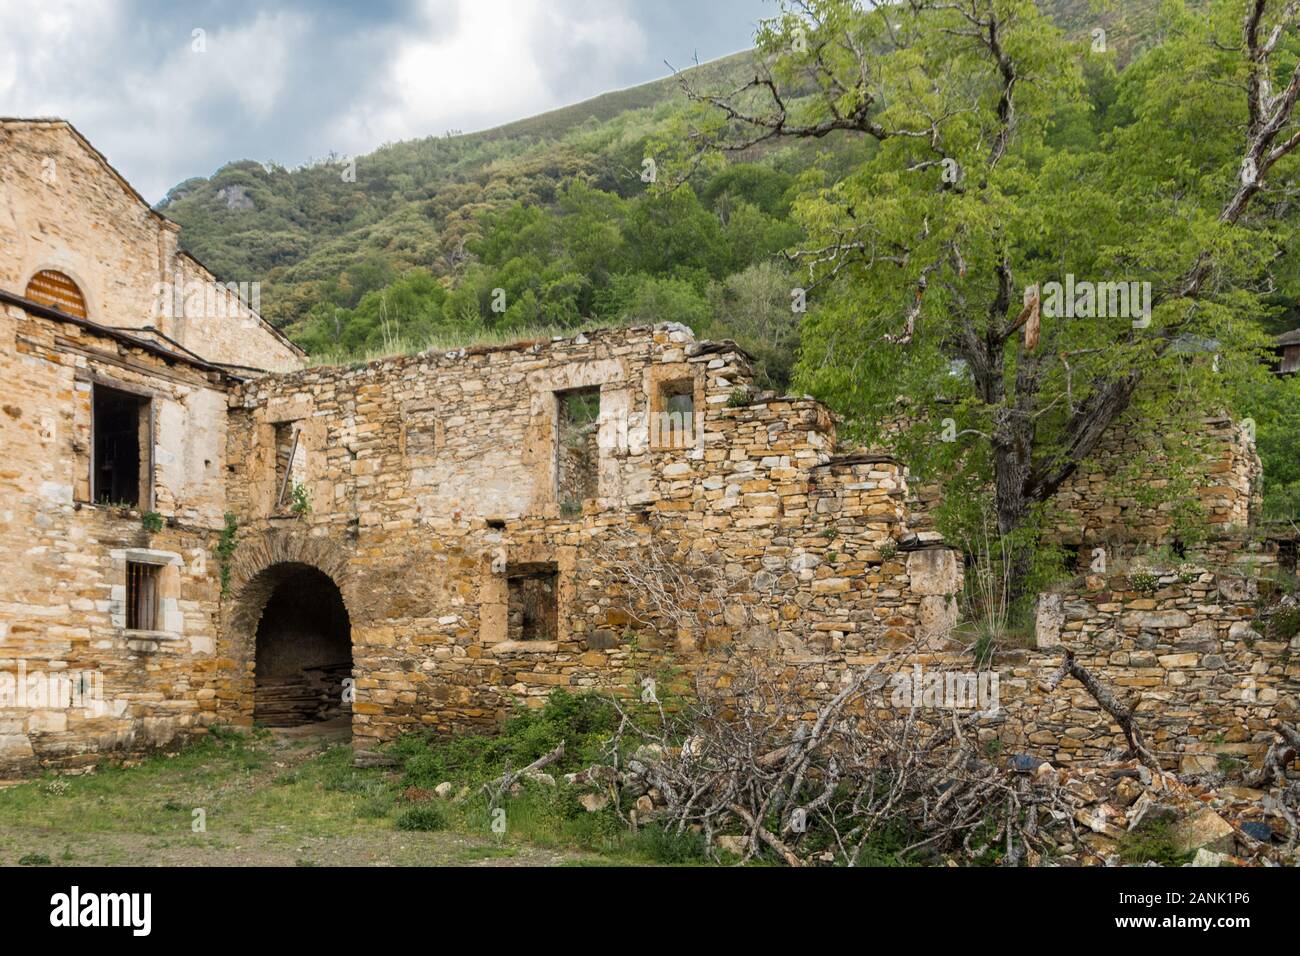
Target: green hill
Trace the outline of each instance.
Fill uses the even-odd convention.
[[[625,197],[644,190],[640,175],[647,140],[680,98],[676,79],[667,78],[480,132],[387,144],[353,163],[334,155],[293,170],[248,160],[229,163],[208,179],[194,178],[175,186],[158,207],[183,226],[184,247],[223,278],[262,281],[264,310],[274,323],[299,332],[311,308],[336,290],[323,287],[341,282],[345,288],[340,304],[353,306],[361,294],[415,266],[441,277],[454,276],[465,255],[465,242],[478,235],[477,222],[483,215],[516,203],[552,203],[562,185],[575,179]],[[696,68],[706,82],[729,81],[747,73],[751,55],[746,52]]]
[[[209,178],[193,178],[176,186],[158,207],[183,226],[182,241],[188,250],[224,279],[262,282],[262,308],[269,319],[312,350],[339,354],[392,347],[396,340],[447,330],[445,320],[412,329],[410,320],[444,304],[429,299],[462,291],[468,282],[484,320],[493,320],[489,294],[504,287],[513,306],[508,325],[548,324],[569,307],[568,321],[624,318],[636,299],[670,294],[607,281],[637,263],[657,279],[688,284],[696,300],[679,303],[688,315],[703,304],[716,311],[727,280],[773,256],[775,241],[798,241],[786,226],[787,210],[770,194],[777,184],[805,169],[815,154],[849,148],[827,139],[732,158],[769,171],[692,180],[705,212],[716,220],[713,227],[696,221],[697,235],[665,235],[639,174],[656,136],[663,137],[684,102],[676,78],[669,77],[476,133],[387,144],[353,161],[332,155],[296,169],[246,160],[228,163]],[[554,209],[576,185],[608,197],[596,218],[606,226],[617,221],[622,255],[595,261],[556,247],[527,249],[482,246],[491,224],[516,207]],[[1129,0],[1098,13],[1090,0],[1041,0],[1058,22],[1083,39],[1100,23],[1119,59],[1149,32],[1159,0]],[[746,51],[688,70],[699,86],[722,89],[752,76],[752,53]],[[365,315],[356,314],[366,296],[414,273],[436,280],[439,290],[416,294],[399,313],[388,298],[371,302]],[[653,261],[638,241],[676,242],[684,256]],[[716,239],[727,246],[702,263],[695,244]],[[534,276],[501,277],[502,268],[513,261],[518,274],[531,255]],[[484,262],[498,273],[489,286],[474,267]],[[777,287],[771,275],[765,288],[750,293],[765,296]]]

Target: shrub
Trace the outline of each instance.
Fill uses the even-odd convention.
[[[304,484],[294,484],[291,494],[291,502],[290,509],[295,515],[303,516],[312,512],[312,506],[309,488]]]
[[[750,390],[745,387],[736,387],[730,394],[728,400],[728,407],[735,408],[744,407],[750,404],[752,400]]]
[[[440,831],[446,829],[449,823],[447,813],[441,805],[433,803],[427,803],[411,807],[401,812],[395,820],[396,829],[408,831]]]
[[[1176,849],[1172,827],[1169,823],[1164,821],[1155,823],[1144,823],[1137,828],[1124,834],[1119,841],[1119,857],[1124,864],[1144,864],[1148,862],[1154,862],[1164,866],[1181,866],[1189,858],[1191,854],[1180,854]]]
[[[1271,625],[1275,638],[1288,641],[1300,633],[1300,606],[1282,608],[1272,616]]]
[[[564,757],[546,770],[554,774],[583,769],[601,760],[603,744],[612,736],[617,724],[616,712],[606,699],[594,694],[572,694],[559,689],[551,694],[543,708],[535,710],[521,708],[507,720],[499,735],[465,735],[452,738],[418,737],[405,738],[394,747],[395,754],[405,758],[403,785],[431,789],[446,780],[473,784],[491,779],[501,774],[506,766],[518,770],[554,749],[563,740],[567,746]]]
[[[369,819],[377,819],[386,817],[392,809],[394,801],[391,794],[381,794],[364,799],[357,807],[355,813],[358,818]]]
[[[649,861],[668,865],[706,862],[708,858],[703,836],[690,830],[679,833],[674,829],[667,829],[653,824],[642,828],[629,843],[628,848],[631,852]]]

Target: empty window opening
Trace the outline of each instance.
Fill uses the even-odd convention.
[[[75,282],[65,274],[51,270],[44,270],[33,275],[27,286],[25,297],[34,302],[52,307],[68,315],[79,318],[87,318],[87,311],[84,296]]]
[[[688,378],[660,383],[652,408],[650,427],[651,447],[668,449],[693,447],[696,440],[696,411],[693,379]]]
[[[339,589],[329,576],[315,568],[299,564],[286,564],[274,567],[266,574],[274,583],[256,630],[255,663],[254,720],[264,726],[295,726],[350,717],[352,706],[348,682],[352,677],[351,623]]]
[[[126,626],[127,630],[154,631],[159,629],[160,584],[161,566],[137,562],[127,562],[126,617]]]
[[[277,494],[274,510],[287,510],[293,505],[295,489],[304,482],[306,471],[306,450],[302,442],[301,429],[296,421],[275,424],[275,486]]]
[[[151,503],[150,461],[151,433],[151,405],[148,398],[102,386],[95,386],[93,392],[93,500],[97,503],[148,507]]]
[[[561,514],[568,516],[581,514],[584,502],[597,497],[599,456],[598,437],[600,410],[600,388],[594,387],[558,392],[557,497]]]
[[[1295,539],[1279,542],[1278,557],[1279,566],[1283,570],[1293,574],[1297,572],[1297,555],[1299,542]]]
[[[558,571],[553,563],[512,567],[508,574],[507,640],[515,641],[556,641],[558,636],[558,619],[557,596]]]

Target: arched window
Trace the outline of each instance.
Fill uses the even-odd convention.
[[[71,316],[82,318],[87,318],[85,299],[79,288],[73,280],[61,272],[46,270],[35,274],[28,283],[25,295],[28,300],[55,308]]]

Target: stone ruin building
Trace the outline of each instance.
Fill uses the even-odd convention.
[[[704,674],[723,658],[764,657],[813,674],[813,694],[887,654],[908,651],[910,663],[969,670],[971,661],[948,642],[962,584],[962,556],[931,531],[915,529],[905,466],[890,457],[837,447],[834,416],[810,397],[752,398],[749,359],[734,343],[697,341],[683,326],[605,329],[544,341],[399,357],[346,367],[306,367],[305,356],[178,246],[178,227],[153,210],[66,121],[3,120],[0,128],[0,546],[0,773],[89,766],[106,754],[169,746],[215,725],[289,724],[346,717],[358,749],[422,728],[445,733],[492,728],[519,702],[538,704],[554,689],[623,688],[665,661]],[[1083,598],[1044,601],[1039,644],[1001,663],[1003,714],[986,732],[1069,762],[1113,747],[1117,730],[1080,689],[1040,690],[1066,644],[1110,679],[1148,695],[1161,721],[1152,739],[1172,753],[1208,754],[1212,732],[1241,748],[1259,747],[1272,720],[1294,710],[1298,672],[1288,651],[1249,632],[1249,587],[1204,574],[1148,597],[1097,585]],[[686,571],[677,604],[637,588],[666,553]],[[1224,480],[1206,493],[1237,508],[1252,492]]]

